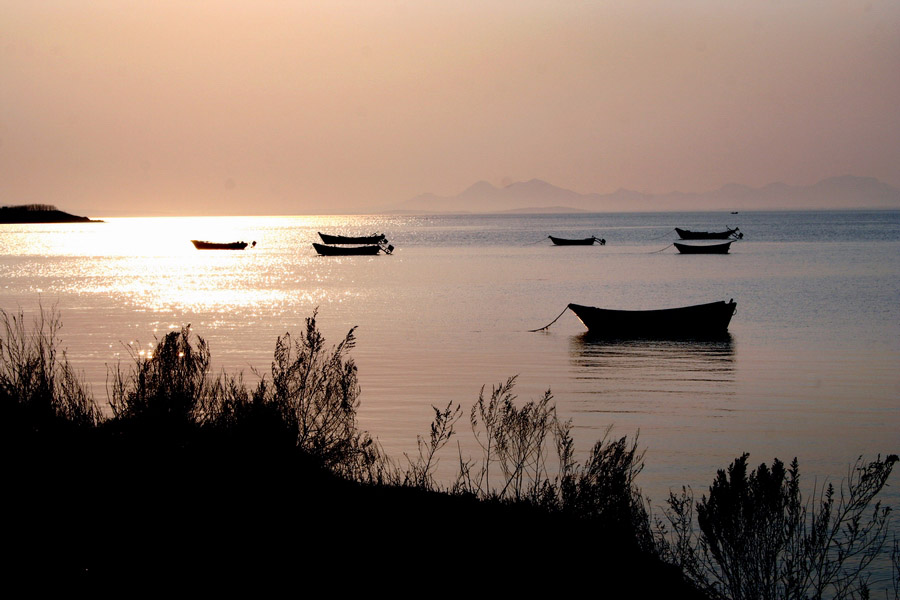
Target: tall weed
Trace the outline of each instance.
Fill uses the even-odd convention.
[[[93,427],[102,419],[102,413],[89,390],[68,362],[65,351],[60,350],[59,331],[62,323],[55,308],[47,310],[42,308],[29,327],[23,311],[11,314],[0,309],[0,404],[5,428],[15,428],[18,434],[26,429],[33,432],[51,430],[61,427]]]

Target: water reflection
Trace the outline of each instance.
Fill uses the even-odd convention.
[[[735,351],[733,339],[730,334],[714,339],[629,339],[614,340],[591,337],[588,333],[571,338],[570,357],[578,380],[588,388],[586,392],[602,392],[622,403],[630,397],[641,397],[645,403],[649,396],[686,397],[697,399],[703,396],[721,398],[734,395],[735,367]]]

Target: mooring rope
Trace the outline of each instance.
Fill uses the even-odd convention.
[[[544,241],[550,238],[549,237],[549,236],[546,237],[531,243],[525,244],[527,246],[536,244]]]
[[[660,239],[666,236],[675,231],[676,231],[674,227],[672,230],[670,230],[659,236],[658,237],[650,238],[650,240],[655,240]]]
[[[674,244],[671,244],[661,249],[656,251],[650,252],[652,254],[661,252],[669,248],[674,246]]]
[[[568,305],[555,319],[545,326],[541,328],[532,330],[528,330],[528,332],[537,332],[548,329],[551,325],[555,323],[568,309]]]

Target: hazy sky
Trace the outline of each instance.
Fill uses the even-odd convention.
[[[611,1],[543,0],[216,0],[212,1],[0,0],[0,204],[47,202],[99,216],[124,211],[149,214],[342,212],[397,204],[425,191],[452,196],[479,179],[498,185],[536,177],[583,193],[633,189],[645,192],[706,191],[730,182],[759,186],[778,181],[800,186],[843,173],[874,177],[900,188],[900,0],[633,0]]]

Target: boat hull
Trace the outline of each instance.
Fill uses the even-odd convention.
[[[383,234],[376,234],[369,236],[361,236],[355,237],[351,236],[331,235],[318,232],[318,234],[324,244],[360,244],[373,245],[387,242],[386,236]]]
[[[550,238],[554,245],[564,246],[575,245],[593,245],[596,240],[595,237],[586,238],[582,239],[573,239],[559,238],[552,236],[547,236]]]
[[[350,247],[329,246],[313,242],[313,246],[319,255],[332,256],[372,255],[376,255],[383,249],[378,245]]]
[[[586,327],[591,335],[618,338],[642,337],[649,338],[707,338],[727,335],[728,326],[736,308],[736,303],[732,300],[676,308],[652,310],[622,310],[604,309],[569,303],[568,308],[573,311]]]
[[[198,240],[190,240],[197,250],[244,250],[248,244],[244,242],[218,243]]]
[[[697,245],[678,243],[674,243],[674,245],[679,252],[685,254],[728,254],[732,242],[729,241],[724,243],[716,244]]]
[[[724,240],[739,235],[739,228],[729,229],[723,232],[701,232],[675,228],[675,230],[681,239],[686,240]]]

